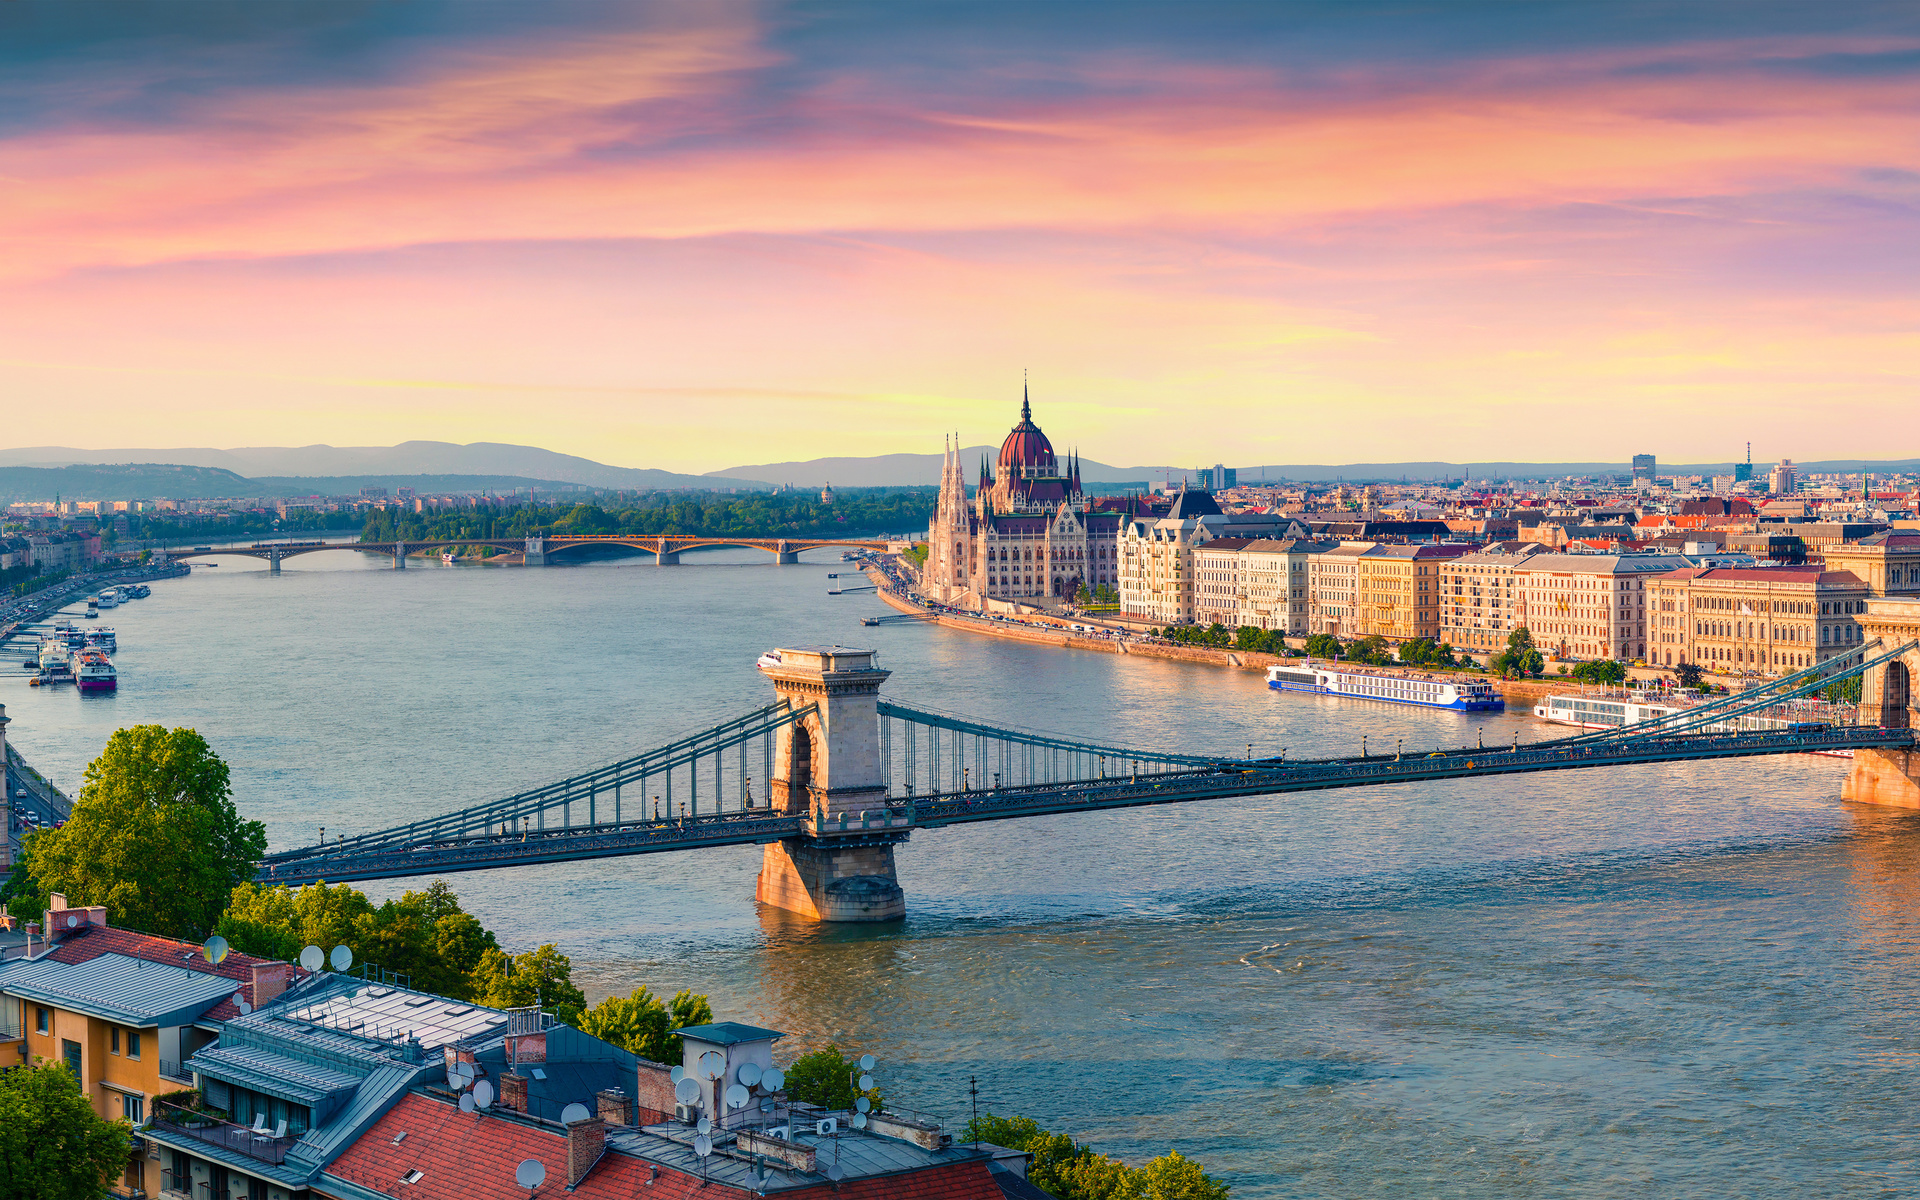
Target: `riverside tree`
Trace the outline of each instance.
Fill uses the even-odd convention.
[[[828,1109],[843,1110],[852,1108],[857,1098],[864,1096],[878,1109],[883,1102],[878,1089],[859,1090],[856,1086],[859,1071],[855,1060],[844,1055],[836,1044],[797,1058],[785,1073],[785,1092],[791,1100],[818,1105]]]
[[[1230,1186],[1207,1174],[1198,1164],[1172,1151],[1136,1169],[1061,1134],[1052,1133],[1026,1117],[1000,1117],[990,1113],[969,1122],[960,1140],[986,1142],[1033,1155],[1027,1176],[1032,1183],[1063,1200],[1229,1200]]]
[[[127,1123],[100,1118],[63,1063],[13,1067],[0,1073],[0,1196],[25,1200],[98,1200],[109,1195],[109,1180],[117,1180],[126,1169],[131,1142]]]
[[[675,1031],[712,1022],[713,1015],[708,997],[683,990],[665,1003],[643,986],[626,997],[610,996],[584,1013],[579,1026],[583,1031],[653,1062],[675,1064],[682,1058],[682,1040]]]
[[[296,890],[284,886],[264,888],[247,881],[232,890],[229,909],[216,928],[237,951],[269,958],[293,961],[305,945],[349,946],[357,962],[373,962],[387,970],[408,974],[414,988],[460,999],[477,999],[483,986],[476,973],[487,951],[499,952],[497,938],[461,907],[458,897],[444,880],[437,880],[424,892],[410,891],[376,906],[362,893],[345,884],[330,887],[322,883]]]
[[[40,831],[25,843],[22,874],[9,882],[9,908],[17,914],[38,917],[50,893],[61,892],[72,905],[105,905],[114,924],[163,936],[199,941],[215,929],[234,886],[250,878],[267,845],[263,824],[241,819],[230,796],[228,767],[195,730],[146,725],[115,731],[100,756],[88,765],[72,817],[60,828]]]

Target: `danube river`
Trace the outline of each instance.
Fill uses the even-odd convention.
[[[1231,1180],[1237,1197],[1888,1195],[1920,1190],[1915,1145],[1920,818],[1839,804],[1843,762],[1788,758],[1305,794],[983,825],[918,834],[898,855],[911,916],[898,928],[821,928],[754,905],[758,849],[728,849],[453,877],[464,903],[514,948],[558,942],[592,996],[646,986],[710,992],[717,1014],[790,1031],[786,1053],[830,1040],[880,1056],[879,1082],[894,1103],[961,1120],[976,1076],[982,1108],[1024,1113],[1135,1162],[1175,1146]],[[630,754],[770,699],[753,660],[772,645],[836,641],[879,648],[891,696],[988,721],[1185,750],[1260,748],[1302,755],[1451,743],[1549,734],[1524,716],[1472,717],[1268,693],[1258,675],[991,640],[915,625],[863,628],[857,618],[885,611],[873,595],[826,596],[837,554],[782,569],[757,552],[723,550],[662,570],[643,557],[546,570],[426,565],[334,554],[293,559],[277,577],[247,558],[154,584],[151,598],[102,615],[119,630],[122,691],[103,698],[0,681],[19,749],[69,791],[112,728],[141,721],[196,726],[231,764],[237,801],[282,846],[458,807]]]

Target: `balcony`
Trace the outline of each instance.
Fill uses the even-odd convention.
[[[276,1165],[283,1163],[288,1152],[298,1140],[297,1136],[289,1135],[276,1138],[244,1126],[220,1119],[202,1111],[166,1103],[155,1104],[153,1128],[182,1136],[260,1161]]]
[[[162,1059],[159,1062],[159,1073],[163,1078],[184,1083],[190,1086],[194,1083],[193,1071],[185,1067],[183,1063]]]

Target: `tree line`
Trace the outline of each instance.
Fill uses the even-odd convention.
[[[360,539],[368,542],[478,539],[516,539],[538,535],[586,535],[790,538],[843,536],[924,529],[938,501],[936,488],[903,488],[839,493],[830,505],[811,492],[753,493],[742,495],[652,493],[609,508],[592,502],[567,505],[530,505],[502,511],[470,510],[414,513],[379,509],[369,514]]]

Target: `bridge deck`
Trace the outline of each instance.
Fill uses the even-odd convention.
[[[872,827],[853,825],[814,831],[806,817],[757,812],[716,814],[691,819],[577,826],[513,835],[487,835],[335,853],[319,848],[277,854],[257,875],[261,882],[299,885],[324,880],[334,883],[767,842],[794,836],[899,840],[914,828],[1246,796],[1623,765],[1851,749],[1912,747],[1913,730],[1842,726],[1822,731],[1786,733],[1694,734],[1597,744],[1536,743],[1516,749],[1459,748],[1434,755],[1240,763],[1135,778],[1125,777],[893,799],[886,810],[875,810]]]

